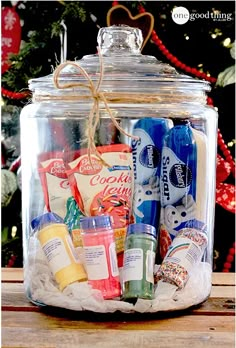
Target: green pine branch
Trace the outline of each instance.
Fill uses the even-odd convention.
[[[2,76],[2,86],[12,91],[20,91],[28,87],[28,82],[30,79],[39,77],[51,73],[52,69],[52,65],[55,65],[57,57],[55,57],[55,46],[58,45],[58,54],[60,49],[59,36],[63,29],[61,25],[62,20],[68,20],[68,24],[72,21],[78,21],[85,22],[87,15],[84,5],[77,1],[65,1],[61,3],[57,2],[57,18],[48,26],[41,27],[41,17],[38,19],[37,5],[33,2],[25,3],[26,8],[23,11],[30,11],[35,18],[35,22],[30,19],[35,28],[27,33],[27,37],[22,42],[20,52],[16,55],[12,54],[9,58],[11,66]],[[47,9],[41,12],[44,17],[48,16]],[[36,29],[36,24],[37,20],[40,28]],[[28,5],[30,9],[26,9]],[[8,103],[12,101],[7,100]],[[24,13],[22,12],[22,17]]]

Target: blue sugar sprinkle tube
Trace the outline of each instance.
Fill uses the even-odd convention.
[[[162,152],[160,180],[161,206],[159,246],[162,259],[164,257],[171,242],[181,229],[186,228],[193,228],[202,232],[206,232],[206,187],[207,183],[206,174],[206,139],[204,133],[192,128],[189,121],[184,120],[170,129],[164,140],[164,144]]]
[[[143,118],[136,122],[133,129],[133,134],[139,137],[139,140],[132,140],[131,146],[132,150],[134,174],[134,186],[133,213],[135,222],[149,224],[157,228],[159,224],[160,208],[160,188],[159,184],[160,178],[160,171],[161,155],[163,144],[163,140],[169,129],[173,126],[173,122],[170,120],[162,118]]]

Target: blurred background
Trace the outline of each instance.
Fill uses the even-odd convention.
[[[2,1],[2,64],[1,79],[2,83],[1,112],[1,176],[1,200],[2,204],[1,235],[2,267],[21,267],[23,263],[22,256],[21,195],[20,138],[19,117],[21,109],[30,102],[31,95],[28,90],[28,80],[50,74],[56,66],[66,59],[71,60],[80,59],[86,54],[96,54],[98,28],[107,26],[108,11],[119,2],[103,1],[58,1]],[[209,103],[218,109],[219,117],[219,124],[221,144],[218,148],[219,162],[216,182],[219,186],[218,199],[228,190],[232,194],[216,202],[214,240],[214,271],[231,272],[235,271],[235,181],[233,164],[235,153],[235,1],[148,1],[144,2],[132,1],[123,1],[118,3],[126,7],[133,17],[145,12],[150,12],[154,17],[154,33],[148,39],[142,51],[143,54],[152,55],[159,60],[174,66],[180,72],[195,77],[208,79],[212,85],[212,90],[209,94]],[[184,6],[195,19],[180,25],[174,22],[171,15],[176,6]],[[144,31],[148,29],[148,23],[139,23]],[[120,13],[118,17],[121,24],[124,19]],[[130,24],[133,18],[129,18]],[[222,139],[224,146],[222,151]]]

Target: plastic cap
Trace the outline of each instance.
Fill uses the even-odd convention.
[[[110,216],[106,215],[102,215],[104,216],[85,217],[80,218],[80,225],[81,229],[86,230],[94,229],[99,228],[111,228],[111,223]]]
[[[31,226],[33,230],[37,229],[41,229],[42,228],[46,225],[48,225],[52,223],[64,223],[64,221],[60,216],[55,213],[49,212],[50,213],[46,213],[37,217],[31,221]]]
[[[139,233],[148,234],[154,236],[155,238],[157,237],[156,232],[156,228],[153,226],[148,224],[140,223],[129,224],[127,231],[127,235],[136,234],[141,234]]]

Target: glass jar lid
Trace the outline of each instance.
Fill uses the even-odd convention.
[[[132,103],[136,101],[138,103],[161,103],[196,102],[205,103],[206,97],[205,92],[210,90],[210,86],[208,82],[180,74],[171,66],[157,60],[154,56],[142,55],[141,50],[143,39],[141,29],[121,25],[101,28],[98,33],[98,48],[99,54],[85,55],[81,60],[73,62],[65,62],[55,69],[54,73],[44,77],[33,79],[29,81],[29,87],[34,93],[34,99],[39,100],[41,99],[64,95],[76,97],[77,95],[86,96],[89,100],[88,89],[90,90],[90,97],[93,98],[93,89],[107,94],[112,95],[112,100],[108,98],[108,102],[117,103],[120,99],[124,98],[123,102],[129,103],[129,96]],[[137,95],[137,100],[133,97]],[[60,71],[58,74],[58,67]],[[84,98],[77,100],[80,101]]]

